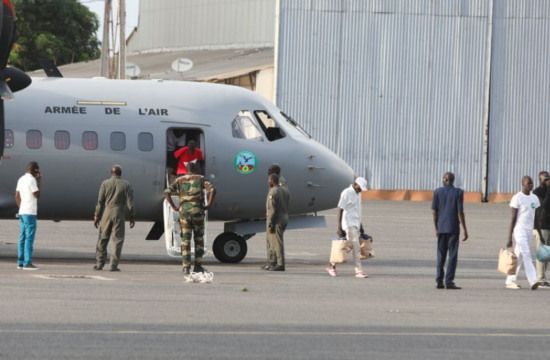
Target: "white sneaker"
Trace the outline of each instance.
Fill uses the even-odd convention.
[[[511,284],[506,284],[506,288],[508,289],[512,289],[516,290],[521,289],[521,285],[520,287],[517,283],[509,283]]]
[[[367,274],[363,271],[356,273],[355,277],[360,278],[367,278],[369,277],[368,274]]]

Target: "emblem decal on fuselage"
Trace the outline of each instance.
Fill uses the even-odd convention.
[[[252,173],[255,169],[257,164],[257,160],[254,154],[248,151],[242,151],[236,155],[234,163],[236,169],[239,173],[244,174],[248,174]]]

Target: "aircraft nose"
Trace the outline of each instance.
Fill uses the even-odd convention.
[[[355,178],[355,173],[347,163],[329,149],[315,142],[312,150],[313,154],[309,158],[308,170],[309,174],[308,186],[317,193],[315,207],[321,210],[330,209],[336,207],[341,193],[344,189],[352,184]]]

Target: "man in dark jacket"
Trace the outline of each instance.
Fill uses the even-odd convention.
[[[468,240],[468,234],[465,222],[465,217],[463,209],[463,189],[455,188],[453,184],[455,179],[454,173],[448,172],[443,176],[443,187],[438,188],[434,193],[432,205],[433,214],[436,236],[438,241],[437,256],[437,266],[436,289],[462,289],[454,283],[454,279],[457,265],[460,229],[460,224],[462,224],[464,235],[463,241]],[[449,262],[447,268],[447,273],[445,278],[444,268],[448,251],[449,255]]]
[[[538,209],[537,207],[535,216],[539,219],[540,228],[544,239],[549,239],[550,231],[550,191],[548,191],[550,187],[550,174],[546,171],[539,172],[539,178],[540,186],[536,188],[533,192],[539,199],[541,205]],[[550,289],[550,283],[547,282],[545,275],[548,262],[541,262],[536,260],[537,279],[539,283],[539,288],[546,289]],[[535,229],[533,233],[536,243],[537,251],[541,244],[540,238],[538,233]]]

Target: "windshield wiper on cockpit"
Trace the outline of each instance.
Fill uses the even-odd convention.
[[[312,138],[311,135],[308,134],[306,130],[301,127],[293,118],[287,115],[283,112],[281,110],[281,113],[286,120],[292,125],[305,135],[310,138]]]

